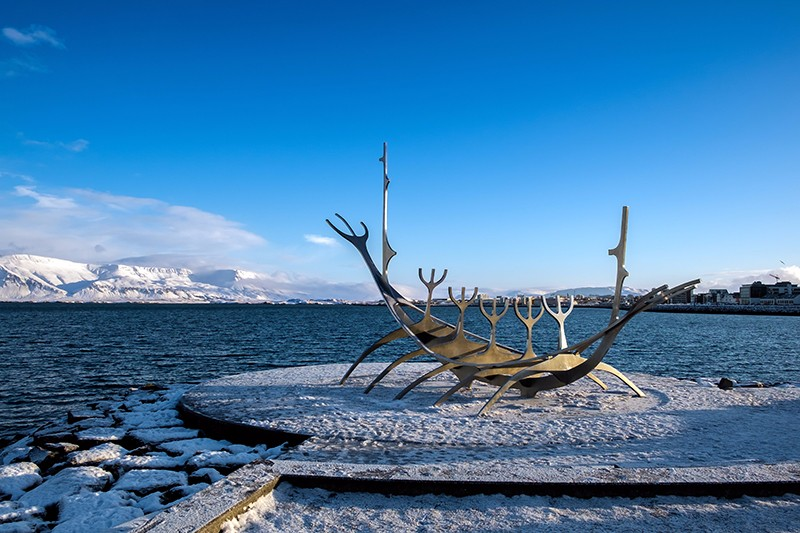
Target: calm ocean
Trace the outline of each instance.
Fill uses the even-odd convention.
[[[198,382],[224,375],[284,366],[351,362],[368,346],[395,326],[385,307],[337,306],[76,304],[0,304],[0,437],[8,437],[64,415],[67,410],[120,394],[125,389],[151,383],[161,384]],[[731,378],[741,381],[800,382],[800,317],[645,313],[628,323],[605,360],[625,372],[642,372],[682,378]],[[577,308],[567,320],[567,340],[575,342],[601,329],[608,322],[609,310]],[[556,323],[546,316],[533,329],[537,354],[556,348]],[[500,341],[520,348],[524,346],[524,330],[511,311],[500,323]],[[380,349],[367,361],[388,361],[413,347],[407,340]],[[471,308],[467,329],[488,336],[488,322]],[[455,308],[437,308],[436,315],[452,321]]]

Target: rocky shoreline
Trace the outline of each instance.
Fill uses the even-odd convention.
[[[0,530],[19,532],[66,532],[85,533],[110,530],[122,533],[133,530],[156,514],[186,499],[244,465],[259,459],[275,458],[283,447],[269,448],[265,445],[249,446],[206,437],[200,431],[185,427],[177,409],[178,400],[190,386],[180,385],[166,388],[151,386],[133,390],[122,399],[99,402],[82,411],[69,412],[65,420],[47,425],[13,442],[0,451]]]

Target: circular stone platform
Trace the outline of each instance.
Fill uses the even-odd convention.
[[[337,384],[349,365],[326,365],[286,368],[236,375],[203,383],[183,395],[182,408],[196,419],[288,434],[312,436],[283,455],[275,468],[343,476],[377,469],[394,477],[549,482],[800,482],[797,420],[800,413],[800,388],[792,386],[724,391],[709,383],[634,374],[628,375],[648,396],[639,398],[612,376],[600,374],[610,388],[606,392],[587,379],[557,390],[540,393],[535,399],[521,398],[516,391],[509,392],[486,417],[475,415],[495,389],[481,383],[458,393],[440,408],[432,404],[457,381],[447,372],[419,386],[401,400],[392,399],[399,391],[435,365],[409,362],[398,367],[368,395],[362,391],[386,365],[380,362],[360,365],[344,386]]]

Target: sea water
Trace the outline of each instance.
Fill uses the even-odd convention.
[[[192,383],[231,374],[289,366],[351,362],[374,341],[397,327],[384,306],[310,305],[0,304],[0,438],[26,431],[93,402],[112,397],[129,388],[149,384]],[[641,372],[687,379],[728,377],[739,381],[800,382],[800,317],[645,313],[634,318],[622,331],[605,360],[624,372]],[[567,341],[576,342],[593,334],[609,323],[609,309],[575,309],[566,322]],[[498,326],[499,342],[524,350],[526,331],[510,309]],[[558,335],[556,323],[546,314],[533,329],[534,348],[539,355],[556,348]],[[367,361],[389,361],[415,348],[408,339],[379,348]],[[468,330],[489,337],[489,324],[475,308],[469,308],[466,322]],[[437,307],[434,314],[453,323],[458,315],[455,307]]]

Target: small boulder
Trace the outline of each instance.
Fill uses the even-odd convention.
[[[182,427],[165,427],[161,428],[137,429],[130,432],[131,436],[144,443],[157,444],[174,441],[179,441],[196,438],[199,432],[193,429]]]
[[[167,505],[173,504],[178,501],[187,498],[208,487],[210,485],[206,483],[199,483],[194,485],[187,485],[174,487],[164,492],[160,498],[161,503]]]
[[[200,468],[189,475],[189,479],[190,483],[200,483],[202,482],[211,484],[225,478],[219,471],[213,468]]]
[[[83,489],[95,491],[103,488],[111,481],[112,475],[101,468],[89,466],[87,467],[66,468],[53,476],[37,487],[24,494],[19,500],[22,505],[29,506],[37,506],[43,508],[57,504],[62,497],[77,494]]]
[[[90,428],[77,433],[77,439],[84,442],[88,441],[97,443],[119,441],[124,438],[127,432],[125,428],[101,427]]]
[[[15,500],[22,496],[26,491],[42,482],[38,466],[31,462],[22,462],[9,465],[0,466],[0,496],[9,496]]]
[[[0,452],[0,465],[5,465],[10,464],[13,462],[21,460],[27,457],[31,450],[31,445],[34,440],[30,437],[25,437],[9,445]]]
[[[115,485],[113,489],[129,491],[141,495],[147,494],[159,490],[163,490],[182,485],[188,484],[188,475],[184,472],[178,472],[166,470],[131,470],[122,475]]]
[[[93,492],[83,491],[78,494],[65,497],[59,502],[59,524],[53,529],[53,533],[81,533],[105,531],[114,526],[138,518],[144,514],[141,508],[134,506],[134,500],[126,493],[114,490],[106,492]]]
[[[77,444],[66,442],[54,442],[52,443],[43,443],[42,447],[48,450],[61,454],[65,455],[72,452],[79,450],[81,448]]]
[[[102,411],[94,409],[89,409],[85,410],[69,410],[67,414],[67,419],[68,423],[73,424],[73,423],[91,418],[101,417],[105,414]]]
[[[42,521],[43,510],[37,507],[29,507],[21,506],[17,501],[0,501],[0,530],[4,533],[18,531],[32,532],[37,531],[46,531],[45,527]]]
[[[109,442],[94,447],[88,450],[78,451],[71,453],[67,456],[67,463],[72,466],[97,465],[105,461],[108,461],[122,457],[128,453],[126,449],[114,443]]]
[[[729,390],[733,389],[735,385],[734,381],[728,378],[722,377],[724,378],[721,378],[718,384],[718,388],[725,390]]]

